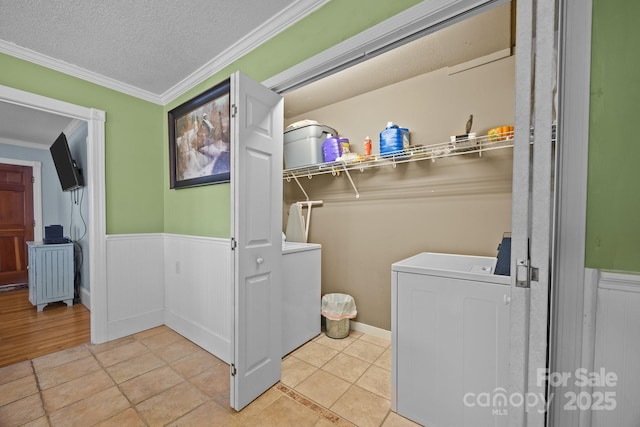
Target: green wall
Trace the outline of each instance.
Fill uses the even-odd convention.
[[[636,272],[640,272],[640,145],[635,134],[640,108],[640,28],[637,22],[640,12],[640,3],[636,0],[622,0],[613,2],[605,0],[593,0],[593,15],[589,154],[586,256],[586,267]]]
[[[333,0],[187,93],[163,107],[0,53],[0,84],[80,105],[106,111],[106,178],[107,234],[164,232],[220,237],[229,237],[230,185],[225,184],[169,191],[166,112],[221,81],[237,70],[262,81],[416,4],[417,0]],[[638,81],[640,28],[635,21],[640,14],[640,2],[633,0],[608,1],[593,0],[593,19],[590,126],[586,261],[587,267],[640,272],[640,227],[637,220],[640,215],[640,145],[634,141],[634,127],[640,99],[640,85]]]
[[[105,136],[106,166],[106,206],[107,234],[161,232],[163,228],[163,194],[160,184],[163,180],[162,131],[159,121],[162,116],[162,107],[31,63],[0,53],[0,84],[22,90],[86,107],[97,108],[106,112]]]
[[[167,111],[220,82],[238,70],[258,81],[263,81],[418,3],[418,0],[332,0],[321,8],[293,25],[164,107],[43,67],[0,53],[0,84],[79,105],[104,110],[106,114],[106,196],[107,234],[163,232],[216,237],[230,237],[230,186],[223,184],[176,190],[169,190]]]
[[[345,40],[419,2],[415,0],[397,0],[392,2],[385,0],[333,0],[315,12],[306,17],[205,81],[187,93],[165,106],[165,116],[168,111],[220,82],[236,71],[240,71],[258,81],[263,81]],[[169,173],[168,166],[164,170],[164,209],[165,213],[164,224],[165,232],[172,233],[218,237],[230,237],[230,184],[222,184],[175,190],[168,189]],[[166,119],[164,125],[164,145],[168,144]],[[164,164],[168,165],[168,150],[164,151]]]

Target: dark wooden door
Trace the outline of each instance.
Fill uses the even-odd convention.
[[[26,242],[33,240],[34,229],[32,167],[0,164],[0,285],[19,283],[24,283],[28,282],[27,263],[28,265]]]

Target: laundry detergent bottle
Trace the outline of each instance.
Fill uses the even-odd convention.
[[[336,136],[329,134],[327,138],[322,144],[323,160],[325,162],[334,162],[342,153],[340,143],[340,139]]]
[[[380,152],[381,154],[394,152],[402,150],[408,147],[409,138],[408,137],[409,132],[407,128],[401,128],[389,121],[386,128],[380,133]]]

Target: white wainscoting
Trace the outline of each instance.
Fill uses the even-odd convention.
[[[640,369],[639,357],[640,353],[640,275],[602,272],[598,285],[597,300],[594,369],[597,373],[600,369],[617,374],[617,385],[613,387],[594,387],[593,392],[615,392],[615,410],[592,410],[592,426],[603,427],[636,427],[640,425]]]
[[[108,235],[106,240],[107,278],[107,340],[112,340],[164,324],[164,296],[165,292],[163,264],[164,259],[162,234],[129,234],[127,235]]]
[[[230,364],[230,347],[232,296],[230,239],[164,234],[165,324],[169,327],[226,362]]]

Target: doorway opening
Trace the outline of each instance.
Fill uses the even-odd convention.
[[[0,286],[4,291],[9,286],[14,286],[25,284],[28,279],[26,241],[34,240],[34,228],[35,222],[33,188],[32,183],[35,179],[31,166],[22,163],[18,164],[4,162],[0,158],[0,205],[4,207],[0,219]]]
[[[392,263],[422,251],[441,252],[495,257],[504,234],[511,231],[511,197],[513,172],[512,133],[498,136],[502,141],[489,141],[488,132],[495,128],[515,125],[515,4],[507,2],[466,16],[384,53],[285,93],[285,126],[312,120],[332,128],[349,141],[351,154],[355,154],[352,169],[347,172],[331,167],[319,172],[319,167],[294,169],[289,175],[285,169],[283,230],[286,226],[289,205],[307,198],[324,201],[322,207],[314,208],[308,241],[322,244],[322,293],[343,292],[354,296],[360,315],[358,321],[387,331],[391,329],[391,309],[388,270]],[[379,158],[379,134],[389,122],[409,130],[410,146],[415,151],[409,159],[403,155],[388,161]],[[467,123],[476,141],[498,142],[483,153],[469,151],[469,140],[451,142],[451,138],[467,133]],[[373,236],[385,246],[385,251],[371,251],[368,244]],[[363,158],[366,136],[373,142],[372,156]]]
[[[379,319],[371,315],[371,323],[376,323],[386,330],[391,318],[386,301],[376,306],[367,302],[375,300],[377,295],[388,295],[388,288],[383,285],[352,287],[354,277],[360,274],[373,280],[360,282],[369,285],[378,277],[388,277],[387,273],[379,271],[365,276],[382,263],[361,255],[367,253],[367,248],[358,248],[356,244],[358,234],[383,240],[380,247],[406,250],[409,257],[435,241],[440,241],[439,250],[457,254],[456,248],[469,244],[468,235],[476,235],[486,242],[493,240],[490,251],[495,255],[504,231],[518,230],[516,252],[511,255],[511,286],[513,302],[511,313],[515,320],[511,329],[512,340],[510,378],[514,390],[520,392],[535,389],[526,380],[526,366],[545,367],[547,362],[534,357],[546,351],[548,340],[535,335],[529,348],[529,332],[526,328],[527,318],[543,318],[548,309],[546,300],[528,312],[528,297],[516,283],[514,260],[522,258],[527,264],[528,256],[521,256],[526,244],[533,217],[529,207],[529,190],[537,164],[546,163],[536,178],[549,173],[554,163],[551,155],[546,151],[535,161],[530,162],[528,144],[532,117],[537,117],[535,127],[543,130],[534,136],[536,140],[550,147],[552,90],[538,80],[543,75],[550,81],[556,71],[551,60],[556,42],[553,37],[553,23],[556,16],[552,9],[538,9],[534,19],[534,11],[527,5],[518,4],[517,13],[510,15],[509,50],[518,38],[518,59],[514,58],[513,78],[510,84],[512,92],[510,101],[511,123],[499,122],[493,126],[514,125],[517,129],[515,138],[520,140],[518,153],[527,155],[503,162],[511,179],[501,179],[495,175],[502,167],[490,168],[482,180],[469,177],[465,179],[452,165],[455,159],[435,160],[437,167],[429,168],[431,162],[426,161],[410,163],[405,167],[391,165],[395,178],[380,169],[349,174],[345,168],[337,168],[317,178],[306,171],[297,176],[285,176],[290,182],[285,185],[285,212],[287,203],[306,197],[334,201],[330,216],[327,203],[314,211],[314,222],[310,230],[310,239],[314,242],[314,231],[322,221],[323,214],[329,229],[316,231],[324,240],[338,235],[342,243],[331,248],[330,259],[323,257],[323,283],[330,270],[324,261],[334,261],[333,265],[344,266],[335,281],[328,280],[329,286],[339,283],[350,294],[360,291],[354,298],[368,303],[367,313],[379,313]],[[285,95],[285,112],[288,111],[286,95],[313,82],[358,63],[370,62],[369,51],[373,57],[379,51],[395,49],[395,45],[419,38],[423,33],[434,33],[454,22],[460,22],[470,16],[477,16],[492,8],[498,9],[506,2],[478,2],[445,10],[439,17],[431,18],[435,24],[423,26],[414,33],[400,32],[376,38],[364,33],[354,37],[359,42],[345,43],[342,50],[336,48],[333,57],[325,52],[264,83]],[[455,143],[459,134],[469,133],[464,127],[465,120],[473,113],[468,111],[457,118],[457,130],[446,118],[436,121],[435,126],[421,128],[432,116],[405,111],[404,117],[417,117],[410,123],[398,123],[401,119],[376,116],[376,108],[390,114],[384,100],[369,98],[368,102],[348,103],[348,99],[342,100],[343,108],[334,120],[347,130],[358,129],[353,135],[346,135],[351,143],[354,138],[356,150],[363,145],[366,135],[375,138],[388,122],[416,129],[415,135],[424,132],[419,141],[411,139],[411,143],[430,145],[429,138],[438,131],[437,126],[442,123],[449,126],[437,140]],[[497,187],[485,188],[490,198],[500,194],[507,195],[501,202],[508,213],[500,231],[484,225],[499,218],[492,215],[495,204],[484,206],[475,189],[489,183]],[[449,111],[446,102],[458,100],[457,108],[471,106],[466,97],[454,97],[440,90],[443,85],[436,85],[434,92],[422,92],[425,97],[432,95],[444,113]],[[426,221],[424,217],[441,215],[445,221],[450,220],[437,205],[446,198],[454,202],[451,217],[456,220],[452,227],[443,227],[439,221]],[[478,64],[470,61],[461,69],[450,67],[451,75],[474,72],[500,61],[500,57]],[[545,214],[541,213],[542,222],[533,224],[548,238],[550,209]],[[536,103],[532,106],[532,59],[534,51],[536,55]],[[539,200],[550,200],[552,184],[538,188]],[[392,205],[403,198],[410,199],[407,210],[394,211]],[[492,93],[483,97],[485,111],[491,111],[495,97]],[[546,250],[547,260],[543,265],[547,268],[550,251],[543,240],[539,240],[540,254]],[[377,117],[377,127],[368,126],[364,132],[363,122],[370,117]],[[285,114],[285,124],[305,120],[316,120],[315,117],[293,116],[288,123]],[[546,295],[548,279],[545,274],[541,279],[540,295]],[[347,207],[349,203],[363,205],[361,212],[350,211]],[[462,198],[475,198],[479,203],[464,207]],[[419,216],[419,207],[435,210],[431,215]],[[516,420],[525,415],[522,411],[514,411],[512,419]],[[482,168],[468,161],[464,169]],[[360,80],[365,80],[381,70],[360,76]],[[481,91],[484,87],[461,87],[469,92],[474,89]],[[444,175],[453,176],[453,184],[449,185]],[[407,236],[417,239],[412,245],[407,244]],[[544,211],[548,204],[540,204],[536,209]],[[481,160],[486,164],[492,160],[490,155]],[[518,32],[514,31],[516,14],[518,19]],[[533,42],[533,34],[537,29],[538,41]],[[418,197],[411,199],[410,193],[421,193]],[[306,94],[306,99],[315,99],[316,95]],[[466,154],[455,158],[460,164]],[[323,123],[329,116],[318,116]],[[491,126],[479,131],[489,133]],[[379,40],[386,37],[388,46]],[[422,179],[430,184],[415,183]],[[402,68],[404,62],[398,61],[398,68]],[[420,206],[421,198],[429,199]],[[360,110],[373,106],[363,114]],[[309,111],[317,114],[322,108]],[[366,37],[376,41],[368,44]],[[371,195],[365,203],[364,194]],[[465,249],[465,253],[479,253]],[[323,287],[323,292],[334,291]],[[359,81],[354,80],[351,85],[357,85]],[[337,106],[331,103],[326,109]],[[514,196],[518,187],[519,197]],[[543,26],[544,21],[552,27]],[[299,184],[298,176],[304,184]],[[368,220],[374,216],[378,220]],[[358,202],[353,202],[354,195]]]
[[[24,91],[0,85],[0,102],[21,108],[32,109],[36,111],[64,117],[86,124],[86,148],[87,168],[86,177],[88,215],[87,216],[87,233],[89,244],[88,272],[90,287],[89,301],[85,302],[91,309],[91,342],[98,343],[106,341],[106,264],[105,247],[106,229],[104,159],[104,148],[105,134],[104,129],[105,113],[99,110],[83,107]],[[42,221],[39,226],[39,236],[42,236]]]

